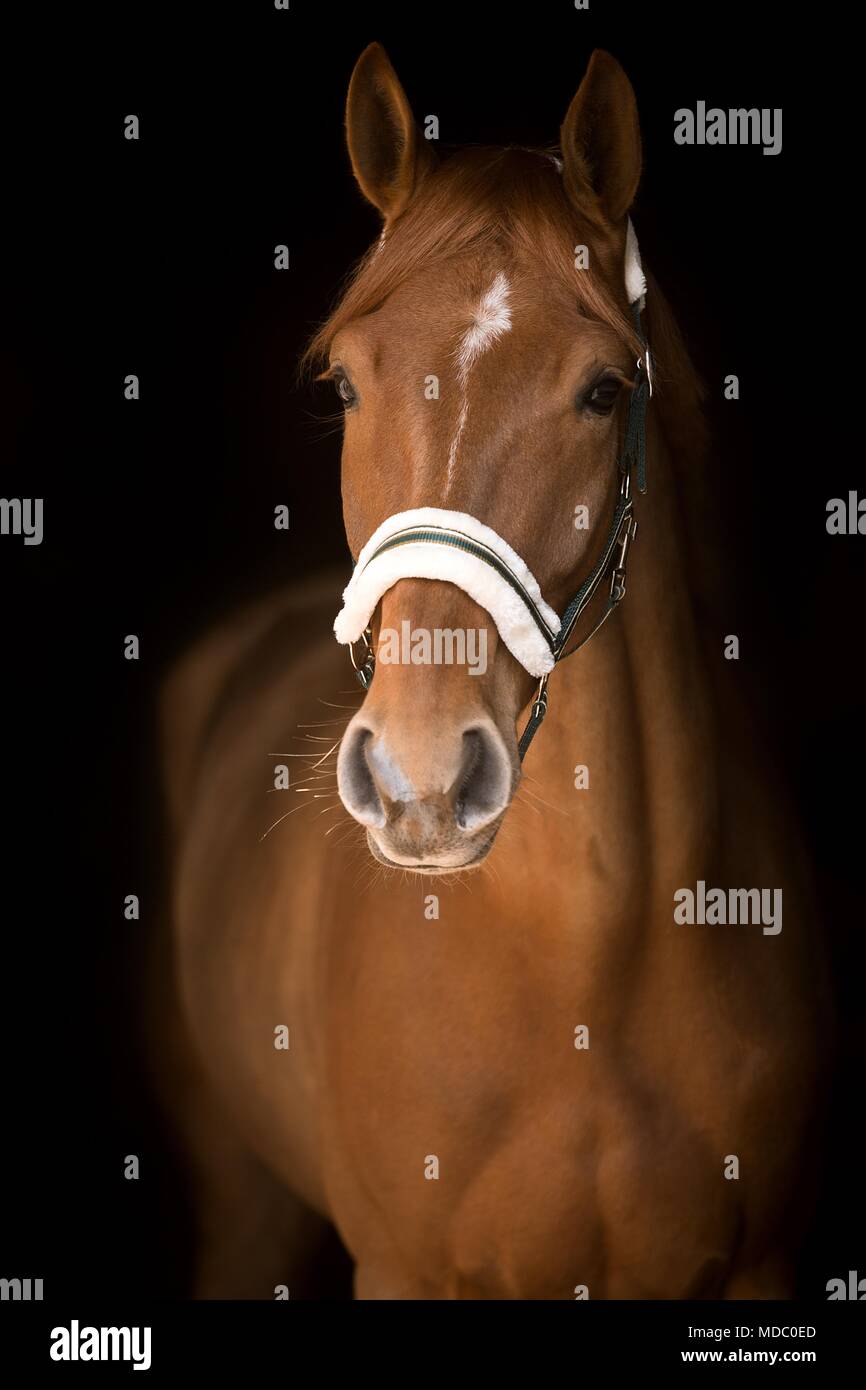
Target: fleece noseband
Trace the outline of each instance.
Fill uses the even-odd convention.
[[[356,676],[366,690],[376,669],[369,622],[381,598],[402,577],[437,579],[457,585],[489,612],[506,647],[528,672],[541,680],[529,720],[518,745],[521,761],[548,708],[547,681],[558,661],[580,649],[601,627],[625,595],[627,555],[637,530],[631,488],[632,469],[640,492],[645,492],[645,414],[652,387],[650,359],[641,324],[646,288],[633,228],[629,220],[626,250],[626,286],[634,321],[643,349],[629,400],[624,446],[619,461],[621,481],[617,503],[600,557],[560,617],[544,600],[537,581],[521,557],[491,528],[469,514],[432,507],[414,509],[392,515],[380,525],[362,548],[333,628],[338,641],[349,646],[363,637],[366,651]],[[581,615],[609,576],[607,603],[594,625],[579,641],[570,645]]]

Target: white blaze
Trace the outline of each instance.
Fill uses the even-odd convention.
[[[506,276],[499,271],[490,287],[481,297],[475,309],[471,324],[461,339],[456,349],[457,375],[461,391],[461,406],[456,430],[449,451],[447,484],[451,482],[461,438],[464,431],[468,415],[468,380],[471,369],[481,355],[491,347],[502,335],[510,330],[512,321],[509,303],[510,289]]]

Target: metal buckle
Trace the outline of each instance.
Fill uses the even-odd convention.
[[[547,686],[549,675],[547,674],[541,678],[536,696],[532,706],[531,717],[539,723],[543,720],[547,712],[548,705]]]
[[[644,353],[637,361],[637,369],[645,373],[647,381],[649,397],[651,398],[653,394],[653,385],[652,356],[648,344],[644,345]]]
[[[357,679],[364,690],[369,689],[373,678],[375,667],[375,656],[372,645],[372,630],[369,626],[362,635],[365,648],[365,655],[361,667],[356,663],[354,655],[354,644],[349,642],[350,657]]]
[[[631,545],[636,535],[638,522],[630,513],[624,518],[623,527],[616,543],[619,547],[619,556],[611,574],[610,595],[612,603],[616,604],[620,602],[626,593],[626,566]]]

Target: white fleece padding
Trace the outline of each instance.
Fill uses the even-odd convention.
[[[630,217],[627,226],[625,261],[625,279],[628,301],[630,305],[639,302],[641,312],[645,307],[647,286],[635,231]]]
[[[371,561],[370,556],[382,543],[404,529],[419,527],[444,527],[461,533],[491,549],[508,567],[529,593],[553,636],[560,630],[560,618],[542,597],[538,583],[521,558],[500,535],[469,514],[440,508],[424,507],[393,514],[378,527],[361,550],[353,575],[343,594],[344,604],[333,625],[339,643],[347,644],[359,640],[382,596],[401,578],[439,579],[455,584],[489,612],[508,651],[536,678],[552,671],[554,663],[550,648],[522,599],[489,563],[467,552],[433,542],[413,541],[392,548]]]

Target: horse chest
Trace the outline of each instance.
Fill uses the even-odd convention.
[[[648,1079],[641,1058],[624,1049],[576,1048],[570,1011],[554,996],[544,1008],[528,979],[509,991],[489,970],[484,989],[470,970],[461,977],[432,970],[413,992],[392,969],[389,985],[377,991],[363,973],[355,976],[359,989],[351,1003],[342,997],[342,1035],[334,1039],[328,1093],[336,1102],[328,1117],[329,1184],[339,1224],[363,1268],[366,1250],[386,1281],[416,1287],[409,1296],[571,1298],[584,1285],[589,1297],[668,1296],[672,1287],[684,1295],[698,1290],[730,1261],[740,1218],[739,1193],[724,1178],[722,1155],[702,1130],[707,1115],[670,1101],[662,1078]]]

